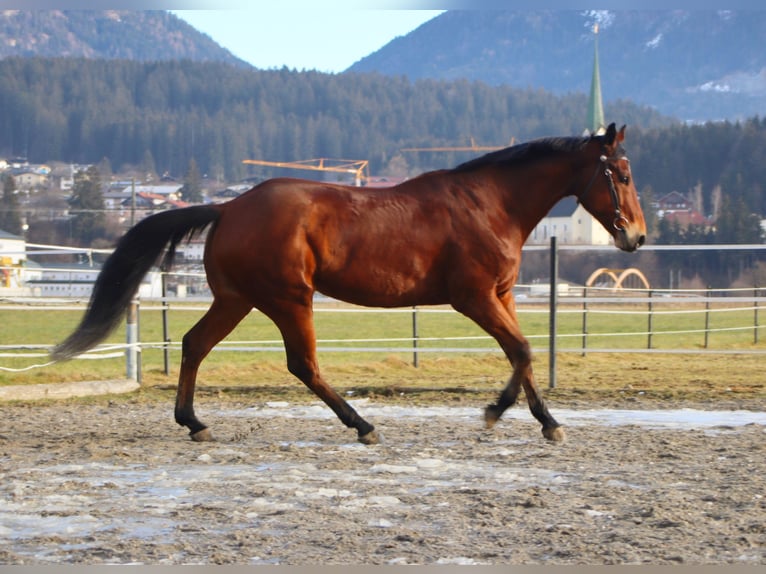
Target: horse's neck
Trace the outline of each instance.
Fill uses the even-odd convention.
[[[517,223],[522,231],[525,239],[556,204],[562,199],[572,193],[573,175],[573,166],[565,163],[556,164],[554,168],[550,164],[542,163],[541,164],[523,168],[509,175],[509,183],[506,188],[505,206],[509,217]]]

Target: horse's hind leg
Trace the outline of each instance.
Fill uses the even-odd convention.
[[[365,444],[376,444],[380,442],[380,437],[372,425],[366,421],[333,389],[322,378],[317,361],[315,333],[313,322],[313,311],[310,303],[299,303],[292,302],[280,304],[278,309],[264,310],[274,321],[280,330],[285,344],[288,371],[300,380],[332,409],[344,425],[357,430],[359,441]]]
[[[233,329],[252,309],[251,305],[238,298],[223,299],[216,297],[208,311],[185,335],[182,342],[182,357],[175,409],[175,419],[177,423],[188,428],[192,439],[196,441],[205,441],[212,440],[212,435],[207,427],[195,415],[193,404],[197,373],[200,364],[214,346],[230,333]]]

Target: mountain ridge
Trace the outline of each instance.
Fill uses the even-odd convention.
[[[639,104],[648,105],[665,114],[692,121],[739,119],[766,112],[766,10],[740,11],[586,11],[566,10],[478,11],[448,11],[425,23],[409,34],[398,38],[348,68],[348,72],[376,72],[386,75],[403,75],[413,80],[424,78],[477,80],[493,85],[541,88],[558,95],[588,91],[594,54],[593,25],[599,24],[598,45],[604,100],[630,99]]]
[[[56,57],[102,59],[119,59],[143,61],[164,61],[178,59],[222,62],[241,67],[251,67],[248,63],[236,57],[205,34],[198,31],[183,20],[165,10],[2,10],[0,14],[0,59],[12,57]]]

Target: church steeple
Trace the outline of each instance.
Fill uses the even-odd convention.
[[[587,133],[594,134],[600,134],[605,132],[605,124],[602,100],[599,68],[598,47],[598,23],[593,26],[594,38],[594,61],[590,93],[588,106],[587,127]]]

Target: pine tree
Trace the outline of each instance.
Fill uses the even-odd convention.
[[[201,186],[201,176],[196,162],[193,158],[189,161],[189,165],[186,173],[184,177],[184,183],[181,189],[181,198],[188,203],[202,203],[203,197]]]
[[[716,238],[719,243],[743,244],[758,243],[762,242],[762,230],[760,224],[760,217],[750,211],[742,198],[732,198],[726,195],[722,202],[721,213],[717,221],[717,227]]]
[[[658,228],[659,224],[659,219],[654,204],[655,200],[652,186],[648,185],[642,189],[640,196],[640,203],[644,216],[649,237],[655,237],[659,232]]]
[[[106,227],[105,206],[101,186],[101,179],[99,171],[95,166],[91,166],[85,171],[79,171],[74,177],[74,183],[70,205],[74,215],[72,219],[72,238],[82,246],[89,246],[93,241],[106,236]]]
[[[156,178],[156,170],[154,158],[150,150],[145,150],[143,156],[140,168],[143,179],[148,182],[154,181]]]

